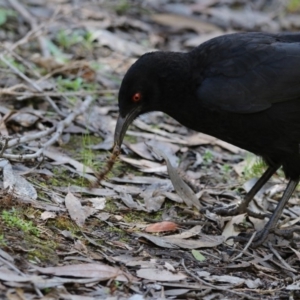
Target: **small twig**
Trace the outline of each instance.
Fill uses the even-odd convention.
[[[78,60],[62,66],[56,68],[47,74],[42,77],[40,77],[39,81],[43,81],[52,77],[53,77],[53,75],[69,71],[74,70],[81,69],[85,67],[89,67],[89,63],[88,63],[85,61],[79,61]]]
[[[17,111],[15,110],[10,110],[12,111],[8,111],[2,119],[1,118],[0,125],[5,123],[10,117],[17,113]]]
[[[28,68],[28,69],[31,73],[31,74],[37,78],[40,78],[40,74],[35,70],[33,68],[31,64],[26,60],[11,49],[9,49],[6,47],[4,47],[8,52],[9,53],[26,67]]]
[[[14,265],[10,262],[0,256],[0,261],[5,264],[13,270],[20,275],[24,276],[25,274],[22,272]]]
[[[34,159],[41,156],[46,148],[50,146],[56,142],[62,134],[64,129],[70,125],[75,119],[87,109],[93,100],[93,98],[89,96],[85,100],[78,109],[74,110],[73,113],[69,114],[64,120],[59,122],[56,126],[41,132],[31,135],[28,137],[24,136],[24,137],[14,139],[8,142],[9,145],[14,146],[20,143],[22,143],[42,137],[43,137],[55,131],[52,137],[45,143],[43,145],[39,150],[32,154],[18,155],[11,154],[7,154],[3,153],[2,157],[7,159],[23,161],[24,160]]]
[[[14,66],[1,54],[0,56],[0,60],[6,64],[14,73],[20,77],[25,81],[35,88],[38,92],[43,92],[39,85],[33,81],[20,71]],[[45,98],[56,112],[61,116],[65,117],[65,114],[62,112],[60,110],[54,102],[49,96],[45,96]]]
[[[22,272],[14,265],[8,261],[6,260],[1,257],[0,256],[0,261],[5,264],[17,273],[22,276],[24,276],[26,275]],[[32,283],[37,294],[41,297],[43,297],[43,295],[40,290],[40,289],[37,288],[34,283]]]
[[[248,242],[244,248],[235,258],[231,259],[231,263],[232,262],[236,260],[242,256],[247,250],[251,244],[255,237],[257,233],[257,231],[255,231],[252,235]]]
[[[288,271],[298,273],[298,271],[294,269],[289,265],[286,262],[280,255],[272,245],[271,242],[268,242],[268,246],[271,251],[278,259],[281,263]]]
[[[9,147],[7,146],[8,142],[8,138],[4,138],[4,141],[6,142],[2,143],[1,142],[2,148],[0,152],[0,158],[2,158],[5,150]]]
[[[39,139],[49,135],[50,134],[55,131],[56,127],[55,126],[53,127],[37,133],[27,135],[9,140],[7,143],[7,148],[10,148],[26,142],[30,142],[30,141]]]
[[[32,39],[36,38],[46,26],[48,24],[41,24],[36,28],[29,31],[26,35],[16,42],[9,47],[9,51],[15,51],[13,50],[24,44],[26,44]]]
[[[66,96],[79,96],[77,97],[83,96],[87,96],[92,94],[97,95],[102,95],[108,93],[115,93],[118,91],[116,90],[104,90],[84,92],[85,91],[73,92],[62,92],[64,93],[56,92],[32,92],[28,91],[22,92],[17,92],[10,89],[12,88],[2,88],[4,89],[0,89],[0,95],[25,96],[24,97],[28,98],[29,97],[41,97],[45,96],[54,97],[58,97],[63,95]]]
[[[38,28],[38,24],[36,20],[37,19],[33,17],[23,5],[16,0],[9,0],[11,6],[17,11],[18,11],[20,15],[24,18],[26,22],[28,22],[31,28],[31,29],[35,30]],[[46,39],[42,36],[38,36],[38,39],[40,46],[41,51],[44,57],[49,57],[50,55],[50,53],[47,47],[47,43]]]
[[[53,14],[51,18],[51,19],[48,20],[48,22],[43,22],[43,23],[36,26],[35,27],[35,28],[26,33],[26,35],[19,40],[14,43],[9,47],[9,51],[13,51],[20,46],[24,44],[28,44],[28,43],[31,39],[38,38],[39,38],[39,35],[41,35],[45,29],[49,28],[50,24],[54,21],[60,9],[59,7],[58,7]]]

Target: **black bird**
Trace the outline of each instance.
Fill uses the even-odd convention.
[[[264,159],[269,167],[249,192],[241,204],[228,212],[228,209],[219,210],[219,214],[234,214],[246,212],[248,204],[254,196],[281,165],[289,183],[275,211],[262,231],[257,234],[252,246],[256,247],[265,240],[270,230],[274,229],[283,209],[299,182],[300,168],[300,33],[271,34],[267,33],[239,33],[226,35],[209,40],[188,53],[172,52],[153,52],[144,54],[128,70],[122,82],[119,93],[119,109],[120,113],[115,130],[115,144],[121,146],[127,128],[138,115],[152,111],[161,111],[169,115],[187,127],[213,136],[254,153]]]

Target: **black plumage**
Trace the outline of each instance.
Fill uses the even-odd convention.
[[[260,244],[279,219],[281,212],[299,181],[300,171],[300,153],[299,149],[300,137],[300,34],[296,33],[273,34],[263,33],[240,33],[222,36],[208,41],[187,53],[169,52],[154,52],[143,55],[130,67],[123,80],[119,94],[119,103],[120,115],[116,126],[115,141],[117,145],[121,145],[126,130],[135,117],[148,111],[162,111],[191,129],[211,135],[261,156],[270,167],[247,195],[243,204],[232,210],[232,214],[246,211],[249,202],[255,194],[281,165],[286,176],[290,181],[277,209],[264,230],[258,236],[256,244]],[[229,211],[219,210],[223,215]]]

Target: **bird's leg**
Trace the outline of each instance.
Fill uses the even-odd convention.
[[[246,195],[243,200],[238,206],[234,206],[233,208],[227,207],[222,207],[213,209],[213,212],[220,215],[225,216],[231,216],[240,214],[248,212],[251,216],[257,217],[257,214],[253,213],[254,212],[249,212],[248,207],[249,203],[263,186],[271,177],[277,170],[279,167],[279,165],[269,166],[268,168],[254,185]]]
[[[291,179],[288,184],[286,189],[274,212],[266,225],[263,230],[261,230],[254,241],[252,245],[253,248],[255,248],[263,243],[266,239],[270,231],[275,228],[276,225],[280,217],[285,206],[293,193],[299,182],[299,179],[295,180]]]
[[[274,230],[277,223],[281,215],[284,208],[299,182],[299,179],[295,180],[291,179],[288,184],[286,189],[274,212],[266,225],[262,230],[257,233],[255,238],[252,244],[252,247],[255,248],[261,245],[266,239],[270,231]],[[236,242],[244,242],[248,241],[248,237],[242,236],[238,236],[234,237],[229,237],[231,238]]]

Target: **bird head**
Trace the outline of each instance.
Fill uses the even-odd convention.
[[[116,146],[120,147],[122,143],[125,134],[129,126],[137,116],[144,113],[154,111],[162,111],[174,117],[176,113],[173,112],[180,109],[173,103],[178,103],[187,96],[186,90],[190,90],[188,86],[188,78],[190,69],[190,65],[188,60],[184,54],[177,52],[163,52],[159,51],[145,54],[138,59],[129,69],[125,75],[120,88],[118,100],[119,104],[119,115],[116,126],[114,139]]]
[[[157,76],[157,59],[159,55],[157,51],[152,53],[148,53],[139,58],[129,69],[125,75],[121,84],[118,97],[119,109],[119,115],[116,126],[114,140],[116,145],[120,147],[122,143],[125,134],[129,126],[134,120],[135,118],[144,113],[156,110],[161,110],[161,91],[159,81],[159,76]]]

